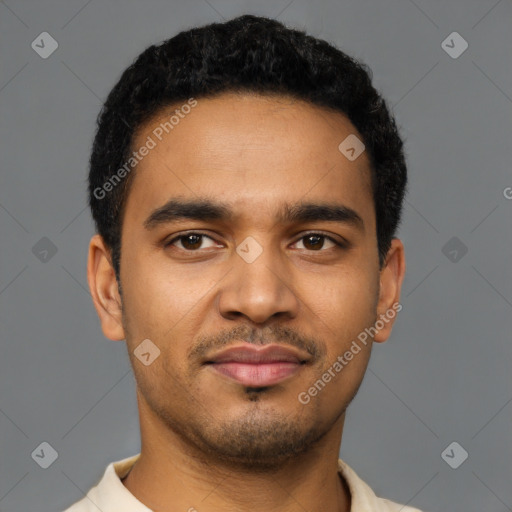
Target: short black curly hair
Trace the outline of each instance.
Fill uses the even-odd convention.
[[[376,217],[379,262],[382,266],[400,221],[407,180],[407,171],[403,151],[403,145],[394,120],[384,100],[372,85],[372,73],[368,67],[326,42],[308,35],[303,31],[292,29],[273,19],[251,15],[244,15],[221,23],[214,23],[184,31],[158,45],[150,46],[127,68],[111,91],[97,118],[97,130],[93,144],[89,172],[89,203],[96,228],[111,252],[112,262],[118,281],[120,273],[121,231],[124,207],[135,170],[107,193],[102,187],[130,159],[135,132],[144,124],[169,105],[193,98],[210,97],[226,92],[251,92],[282,95],[302,100],[346,115],[362,136],[371,164],[371,177]]]

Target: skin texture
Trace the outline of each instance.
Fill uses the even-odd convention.
[[[340,153],[337,146],[350,134],[359,134],[344,115],[285,97],[227,93],[212,99],[198,99],[197,105],[138,164],[124,212],[121,253],[121,296],[112,266],[109,251],[97,234],[90,240],[88,281],[105,337],[126,342],[136,380],[141,434],[141,457],[123,483],[141,501],[154,511],[189,510],[192,506],[199,512],[230,510],[273,511],[350,511],[350,493],[336,470],[346,409],[361,384],[371,354],[371,341],[306,405],[296,397],[310,388],[362,332],[399,301],[405,266],[403,243],[395,237],[383,268],[379,270],[374,206],[370,186],[370,168],[366,152],[351,162]],[[203,363],[215,352],[244,342],[258,344],[272,343],[293,347],[309,358],[296,374],[272,386],[256,391],[224,376]],[[183,200],[204,198],[229,204],[234,216],[224,220],[175,220],[146,229],[143,223],[153,211],[174,197]],[[365,227],[334,221],[278,222],[276,215],[284,203],[335,203],[356,210]],[[179,105],[174,105],[140,128],[132,147],[139,148],[160,122],[167,119]],[[160,349],[160,355],[147,367],[133,353],[143,339],[149,339]],[[263,252],[249,264],[235,250],[249,236],[256,240]],[[208,237],[176,240],[166,248],[165,242],[194,229]],[[382,343],[390,336],[392,319],[373,338]],[[349,245],[340,248],[327,238],[307,239],[310,232],[324,234]]]

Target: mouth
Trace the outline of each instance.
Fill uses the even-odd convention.
[[[246,344],[227,349],[207,360],[204,364],[209,365],[212,370],[245,386],[257,388],[271,386],[290,378],[299,372],[311,357],[292,348],[275,345],[257,346]]]

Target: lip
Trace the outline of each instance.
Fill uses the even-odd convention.
[[[257,346],[245,344],[227,349],[215,355],[205,362],[215,371],[243,385],[253,387],[265,387],[274,385],[296,374],[311,357],[295,349],[278,345]]]

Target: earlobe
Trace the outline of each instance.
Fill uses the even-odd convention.
[[[99,234],[95,234],[91,239],[89,246],[87,272],[88,282],[94,305],[99,317],[103,333],[107,338],[117,341],[125,339],[124,330],[122,324],[122,307],[121,298],[119,294],[118,285],[114,270],[111,263],[110,251]]]
[[[402,308],[400,301],[401,286],[405,275],[406,268],[404,247],[402,241],[395,237],[391,242],[391,246],[386,257],[385,263],[380,273],[380,285],[379,300],[377,306],[377,312],[376,327],[379,329],[374,338],[374,342],[383,342],[387,340],[391,333],[392,327],[398,313]]]

